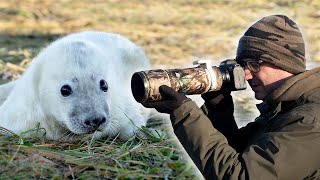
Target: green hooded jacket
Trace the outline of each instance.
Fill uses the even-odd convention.
[[[216,107],[207,107],[204,105],[201,110],[193,101],[187,101],[177,108],[170,116],[173,126],[176,135],[186,150],[206,179],[291,179],[320,179],[320,68],[316,68],[295,76],[289,79],[277,89],[269,95],[265,101],[257,107],[261,114],[256,120],[239,129],[236,124],[233,115],[233,104],[231,95],[224,98],[225,103],[221,103]]]

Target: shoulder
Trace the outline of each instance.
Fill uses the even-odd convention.
[[[293,131],[307,129],[312,130],[318,129],[320,132],[320,88],[315,88],[306,92],[302,95],[296,100],[286,104],[289,106],[283,106],[281,111],[272,119],[270,125],[273,130]],[[282,102],[283,105],[287,102]]]
[[[298,99],[296,102],[297,106],[294,108],[291,110],[293,111],[288,114],[296,115],[299,114],[306,116],[312,116],[319,120],[320,116],[320,87],[316,88],[315,88],[305,93],[300,97]]]
[[[287,131],[308,130],[306,131],[313,130],[320,131],[320,101],[313,101],[316,99],[312,99],[314,100],[312,101],[305,100],[305,102],[283,113],[280,113],[277,117],[276,115],[275,119],[272,124],[272,129],[282,129],[282,131]]]
[[[312,89],[305,93],[300,97],[299,96],[298,102],[299,100],[300,104],[308,104],[312,103],[316,104],[320,104],[320,87],[319,87]]]

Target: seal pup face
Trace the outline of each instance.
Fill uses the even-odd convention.
[[[109,89],[109,84],[110,76],[106,70],[109,64],[104,64],[103,58],[110,58],[105,56],[93,45],[87,42],[77,41],[67,41],[58,43],[52,46],[51,50],[47,50],[46,59],[42,64],[39,85],[40,101],[44,112],[49,116],[50,122],[46,123],[55,123],[54,127],[58,124],[67,136],[68,133],[79,134],[88,134],[97,131],[102,131],[110,125],[110,116],[108,103]]]

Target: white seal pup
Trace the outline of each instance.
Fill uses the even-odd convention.
[[[134,72],[151,68],[148,59],[142,48],[121,35],[110,33],[91,31],[86,31],[69,35],[57,40],[44,49],[32,62],[21,78],[13,82],[6,84],[0,86],[0,100],[0,126],[1,126],[16,133],[20,133],[33,128],[40,122],[40,127],[46,128],[46,138],[53,140],[72,140],[81,137],[86,134],[94,134],[95,138],[110,136],[114,137],[119,134],[119,138],[124,140],[133,135],[139,127],[146,125],[148,117],[149,110],[138,103],[134,99],[131,92],[131,77]]]

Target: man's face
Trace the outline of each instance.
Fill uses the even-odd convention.
[[[246,79],[254,92],[255,92],[255,98],[259,100],[265,100],[269,94],[279,87],[283,82],[293,75],[294,74],[292,74],[277,67],[271,64],[266,62],[262,62],[260,65],[260,68],[259,72],[254,72],[249,70],[249,69],[246,65],[245,68],[245,74]]]

